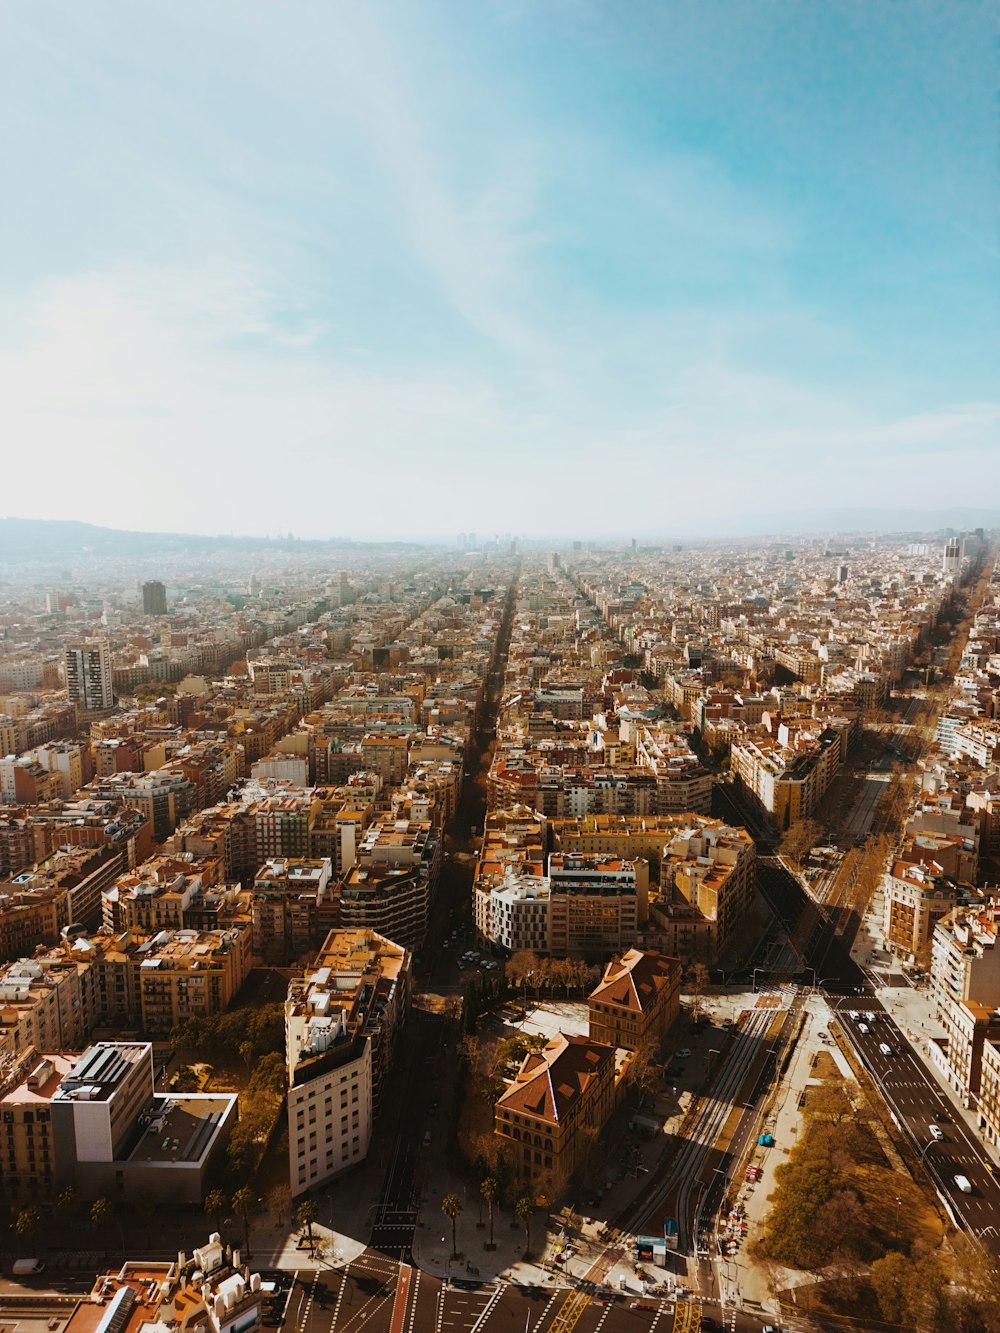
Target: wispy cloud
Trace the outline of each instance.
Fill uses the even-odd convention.
[[[498,511],[496,526],[522,531],[669,528],[670,508],[710,491],[712,512],[854,499],[862,486],[876,502],[961,498],[972,471],[980,488],[1000,486],[990,335],[997,318],[981,280],[994,251],[978,241],[938,264],[940,240],[896,208],[890,159],[882,192],[869,171],[852,186],[840,97],[850,91],[850,60],[832,64],[809,24],[761,30],[758,6],[732,0],[722,51],[700,7],[666,5],[613,24],[600,3],[344,6],[309,0],[294,9],[154,0],[140,14],[54,0],[52,10],[12,0],[11,49],[0,104],[17,191],[0,217],[0,242],[9,260],[0,281],[0,430],[13,444],[4,477],[28,507],[58,502],[36,484],[40,462],[74,479],[63,513],[161,528],[270,527],[307,531],[438,533],[466,525],[466,510]],[[874,72],[864,86],[873,106],[921,115],[905,80],[882,94]],[[810,110],[809,130],[785,108],[765,109],[768,74]],[[806,66],[768,65],[772,45],[805,59],[811,47],[827,82],[813,87]],[[959,225],[975,238],[986,234],[967,208]]]
[[[453,514],[484,506],[510,516],[500,525],[522,531],[620,529],[624,515],[646,532],[665,525],[678,495],[711,486],[715,513],[739,513],[748,502],[773,504],[776,484],[786,501],[815,499],[815,477],[824,476],[824,493],[848,500],[860,478],[886,496],[917,504],[923,482],[914,485],[908,459],[979,456],[978,484],[1000,480],[990,446],[1000,422],[1000,404],[969,404],[947,411],[879,421],[818,391],[723,367],[695,367],[672,383],[670,403],[609,408],[579,384],[570,392],[512,401],[485,376],[445,370],[435,376],[329,357],[322,343],[287,328],[280,294],[258,287],[242,268],[222,262],[189,270],[147,270],[135,264],[46,284],[0,319],[0,386],[9,451],[4,478],[15,496],[36,490],[39,464],[56,449],[87,462],[61,500],[66,515],[84,511],[104,522],[201,530],[233,526],[224,513],[267,514],[270,524],[310,532],[440,534],[454,527]],[[967,478],[941,476],[938,493],[961,499]]]

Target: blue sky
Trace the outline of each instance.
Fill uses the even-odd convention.
[[[8,0],[0,10],[0,254],[0,432],[5,442],[1,512],[173,530],[422,537],[465,530],[594,535],[717,531],[738,515],[853,505],[932,507],[1000,496],[1000,170],[994,5],[890,0],[657,0],[409,0],[403,3]]]

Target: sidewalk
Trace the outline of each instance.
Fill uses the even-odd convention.
[[[746,1237],[738,1254],[729,1260],[720,1259],[720,1284],[728,1302],[772,1314],[779,1314],[778,1302],[771,1294],[772,1284],[783,1289],[815,1280],[813,1274],[777,1267],[770,1269],[751,1263],[745,1247],[760,1235],[768,1209],[768,1197],[773,1190],[774,1171],[795,1144],[801,1122],[800,1100],[809,1083],[816,1083],[812,1070],[813,1057],[820,1052],[829,1054],[842,1077],[854,1079],[849,1064],[836,1046],[823,1043],[821,1035],[829,1032],[831,1010],[822,996],[811,996],[804,1009],[805,1022],[789,1066],[777,1090],[776,1097],[761,1124],[761,1130],[772,1134],[775,1141],[772,1147],[754,1146],[743,1165],[735,1199],[744,1206],[747,1225]],[[755,1184],[742,1179],[743,1171],[751,1162],[763,1169],[760,1179]]]
[[[982,1137],[975,1114],[964,1106],[956,1091],[930,1055],[929,1042],[946,1037],[944,1027],[936,1016],[929,988],[916,988],[906,977],[899,963],[886,947],[882,932],[882,895],[879,889],[858,931],[852,951],[852,958],[867,970],[873,979],[881,983],[877,996],[917,1051],[926,1070],[932,1074],[952,1106],[954,1115],[964,1121],[974,1136],[984,1156],[1000,1167],[1000,1153]]]

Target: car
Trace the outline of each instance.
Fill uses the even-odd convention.
[[[23,1276],[35,1274],[42,1272],[45,1268],[45,1263],[41,1259],[35,1258],[21,1258],[14,1261],[11,1271],[14,1276]]]
[[[956,1174],[953,1181],[960,1191],[967,1194],[971,1194],[973,1190],[972,1184],[966,1176],[962,1174]]]
[[[853,1009],[849,1011],[849,1018],[853,1021],[857,1021],[859,1017],[859,1012]]]
[[[938,1125],[931,1123],[928,1127],[928,1132],[931,1140],[935,1142],[939,1142],[943,1140],[944,1136],[943,1132]]]
[[[679,1050],[675,1053],[675,1058],[683,1060],[689,1058],[692,1054],[691,1049],[686,1047]]]
[[[865,1017],[869,1023],[873,1023],[877,1017],[873,1011],[869,1011],[865,1013]]]
[[[858,1030],[863,1034],[867,1034],[869,1030],[868,1025],[863,1022],[858,1022]]]
[[[892,1048],[885,1042],[881,1042],[879,1046],[880,1052],[884,1055],[889,1057],[892,1053]]]
[[[699,1322],[699,1330],[707,1330],[711,1333],[721,1333],[723,1326],[719,1321],[712,1317],[707,1315],[702,1315]]]
[[[633,1301],[629,1303],[629,1309],[644,1311],[653,1311],[657,1309],[656,1305],[653,1303],[645,1301]]]

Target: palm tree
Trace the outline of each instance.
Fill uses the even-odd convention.
[[[232,1201],[232,1207],[240,1216],[243,1222],[244,1234],[244,1247],[246,1256],[250,1255],[249,1216],[254,1200],[252,1192],[246,1185],[235,1192]]]
[[[481,1182],[480,1193],[486,1201],[488,1208],[490,1235],[489,1246],[492,1251],[494,1247],[494,1205],[499,1193],[499,1184],[495,1176],[489,1175]]]
[[[306,1231],[308,1242],[312,1250],[314,1244],[313,1231],[313,1226],[318,1216],[318,1209],[314,1199],[306,1199],[298,1205],[296,1212],[296,1220],[300,1228]]]
[[[530,1230],[531,1220],[535,1211],[535,1203],[532,1197],[526,1195],[519,1198],[515,1204],[515,1215],[524,1223],[526,1240],[525,1259],[530,1254]]]
[[[214,1223],[217,1231],[228,1208],[228,1202],[226,1196],[222,1190],[215,1188],[206,1195],[204,1202],[205,1212]]]
[[[457,1257],[457,1217],[462,1213],[462,1202],[456,1194],[450,1193],[443,1198],[441,1205],[442,1212],[451,1219],[453,1236],[452,1258]]]

